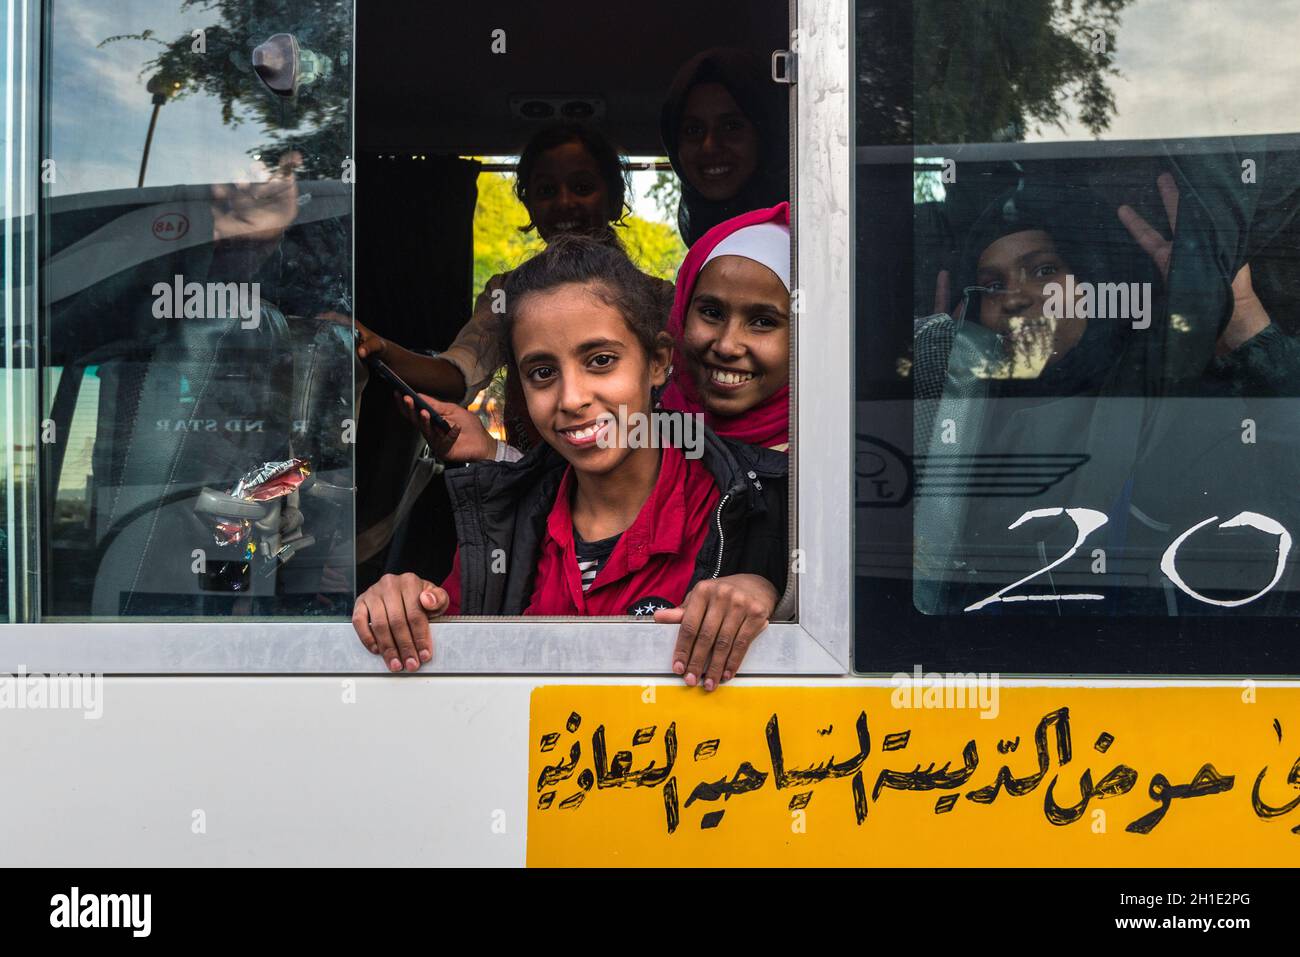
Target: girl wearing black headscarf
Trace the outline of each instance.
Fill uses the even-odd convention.
[[[993,395],[1061,397],[1115,390],[1116,365],[1128,337],[1128,323],[1111,318],[1091,320],[1070,314],[1055,320],[1048,318],[1049,289],[1065,284],[1069,275],[1084,283],[1120,278],[1101,253],[1104,222],[1109,211],[1103,204],[1074,195],[1070,189],[1022,186],[997,198],[972,226],[966,238],[958,275],[964,318],[980,324],[997,341],[994,356],[984,375],[998,384]]]
[[[762,59],[746,51],[722,47],[700,52],[680,68],[672,84],[661,113],[661,133],[666,152],[681,182],[682,196],[678,211],[679,230],[686,245],[693,245],[708,230],[726,220],[755,209],[774,206],[789,199],[789,93],[770,78]]]
[[[1157,322],[1156,283],[1140,281],[1155,267],[1109,241],[1115,233],[1109,205],[1083,189],[1023,186],[996,199],[969,229],[955,277],[958,320],[940,315],[917,333],[948,330],[945,349],[927,349],[927,360],[943,365],[923,377],[940,383],[938,394],[917,395],[928,427],[916,437],[924,475],[915,513],[913,599],[925,613],[1166,614],[1219,613],[1213,605],[1159,584],[1156,559],[1179,532],[1202,520],[1209,503],[1225,516],[1260,509],[1275,517],[1295,512],[1267,488],[1270,454],[1242,441],[1246,408],[1238,398],[1178,395],[1151,385],[1190,324],[1176,316]],[[1199,583],[1248,595],[1256,572],[1212,554]],[[1130,575],[1105,576],[1086,561],[1048,565],[1048,555],[1065,556],[1085,538]],[[1132,288],[1117,316],[1100,307],[1102,285]],[[1084,288],[1097,294],[1092,307],[1061,301]],[[1110,262],[1108,247],[1127,253],[1130,262]],[[1035,570],[1059,566],[1047,581],[1045,590]]]

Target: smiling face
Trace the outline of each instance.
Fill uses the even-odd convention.
[[[538,159],[527,181],[528,211],[542,238],[548,241],[554,236],[566,232],[595,232],[608,222],[609,192],[596,161],[580,142],[575,141],[560,145],[543,153]]]
[[[624,406],[628,413],[651,413],[651,387],[665,384],[672,351],[667,345],[649,357],[621,313],[585,286],[573,284],[529,294],[518,306],[511,337],[529,414],[540,435],[581,473],[607,475],[632,454],[657,453],[654,449],[628,450],[607,439],[605,449],[597,440]]]
[[[1049,296],[1048,284],[1063,284],[1071,270],[1058,251],[1050,234],[1041,230],[1025,230],[1002,237],[989,245],[978,260],[976,283],[988,290],[980,295],[979,321],[984,326],[1006,337],[1009,345],[1010,376],[1014,378],[1032,378],[1068,353],[1081,339],[1087,321],[1082,318],[1051,318],[1046,307]]]
[[[686,97],[678,138],[678,159],[683,175],[697,191],[710,201],[724,201],[736,196],[754,174],[758,165],[759,140],[757,130],[741,109],[726,87],[718,82],[697,84]]]
[[[716,415],[735,416],[757,406],[789,382],[790,296],[783,282],[767,266],[740,256],[722,256],[709,263],[698,276],[684,326],[682,346],[695,371],[701,397],[708,411]]]

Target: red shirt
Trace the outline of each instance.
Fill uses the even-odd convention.
[[[547,521],[547,530],[542,542],[534,590],[524,615],[581,616],[617,616],[637,614],[637,608],[680,606],[694,572],[696,556],[706,540],[720,493],[713,477],[700,459],[686,459],[679,448],[664,448],[654,488],[630,527],[624,531],[587,592],[583,593],[574,540],[570,500],[575,479],[571,465],[565,472]],[[460,559],[458,550],[449,576],[442,586],[450,597],[448,616],[460,613]]]

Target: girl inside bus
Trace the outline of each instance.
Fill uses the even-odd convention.
[[[660,400],[665,411],[705,414],[705,425],[721,436],[785,453],[789,444],[789,355],[791,328],[789,205],[784,203],[728,220],[708,232],[689,252],[679,272],[676,295],[668,327],[676,348],[670,380]],[[424,415],[417,417],[412,401],[405,399],[405,415],[420,429],[441,459],[456,462],[517,458],[520,453],[490,437],[475,414],[427,396],[423,397],[454,426],[448,436],[431,429]]]
[[[615,229],[626,211],[626,183],[618,151],[605,136],[593,128],[570,122],[542,128],[527,144],[517,164],[515,192],[531,218],[526,230],[535,229],[546,243],[563,234],[585,234],[616,245]],[[509,272],[491,277],[479,295],[471,317],[449,348],[435,357],[415,353],[384,339],[358,322],[358,357],[379,356],[413,388],[455,403],[470,404],[505,362],[496,329],[502,291]],[[666,303],[671,295],[671,283],[655,280]]]
[[[679,68],[661,112],[661,134],[667,155],[682,184],[678,214],[679,232],[690,247],[715,225],[747,211],[772,206],[789,198],[789,129],[787,88],[772,81],[766,64],[755,55],[733,48],[716,48],[701,52]]]
[[[679,272],[669,330],[677,344],[672,381],[662,398],[665,409],[706,412],[706,424],[719,435],[782,452],[789,450],[789,367],[791,318],[789,205],[783,204],[734,217],[709,230],[690,250]]]
[[[512,373],[519,375],[529,416],[544,442],[516,462],[481,462],[445,472],[460,543],[451,573],[441,586],[412,575],[387,575],[358,598],[352,621],[362,642],[394,671],[413,671],[433,656],[429,621],[443,615],[639,616],[681,625],[670,667],[688,683],[710,690],[734,676],[750,644],[762,632],[786,584],[787,468],[785,456],[704,432],[699,457],[689,458],[679,447],[609,441],[618,422],[618,436],[636,434],[625,426],[654,413],[653,392],[666,383],[674,343],[661,329],[655,288],[618,247],[577,236],[558,239],[507,278],[503,334]]]
[[[1247,511],[1288,518],[1295,508],[1267,486],[1278,449],[1242,442],[1242,424],[1252,417],[1246,404],[1203,374],[1174,380],[1170,372],[1201,316],[1159,315],[1158,286],[1146,279],[1167,262],[1129,208],[1117,213],[1103,199],[1070,187],[1024,185],[993,200],[968,231],[956,274],[954,315],[931,316],[915,333],[916,452],[923,491],[914,504],[913,603],[924,613],[991,610],[1019,614],[1060,614],[1060,603],[1001,596],[997,586],[1030,581],[1047,563],[1044,554],[1061,555],[1089,521],[1093,564],[1083,563],[1089,584],[1068,595],[1077,614],[1177,614],[1206,608],[1147,580],[1123,573],[1105,577],[1095,559],[1101,553],[1121,573],[1169,547],[1169,530],[1187,528],[1202,520],[1207,500],[1226,515]],[[1211,553],[1193,573],[1231,592],[1248,573]],[[1056,576],[1077,586],[1078,568],[1060,560]],[[1161,186],[1172,223],[1172,179]],[[1116,310],[1101,290],[1126,292]],[[1116,242],[1121,222],[1136,243]],[[1243,311],[1230,325],[1252,321]]]

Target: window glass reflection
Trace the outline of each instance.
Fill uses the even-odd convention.
[[[51,3],[47,25],[45,252],[43,257],[44,405],[50,429],[43,446],[45,617],[347,615],[352,596],[352,418],[350,117],[352,4],[295,0],[97,4],[80,0]],[[298,72],[278,70],[269,42],[293,45]]]
[[[1214,632],[1182,621],[1300,614],[1293,536],[1300,533],[1300,509],[1289,487],[1300,465],[1297,216],[1300,205],[1300,143],[1287,92],[1300,77],[1285,39],[1300,20],[1292,5],[1136,0],[949,4],[916,0],[905,17],[888,4],[858,4],[858,330],[875,349],[858,357],[858,598],[876,621],[908,622],[924,648],[995,647],[1009,670],[1035,670],[1023,643],[1042,639],[1042,618],[1055,621],[1057,664],[1069,658],[1076,670],[1104,670],[1095,618],[1142,618],[1187,652],[1179,667],[1214,672],[1225,665],[1208,653]],[[903,249],[881,237],[911,235]]]

